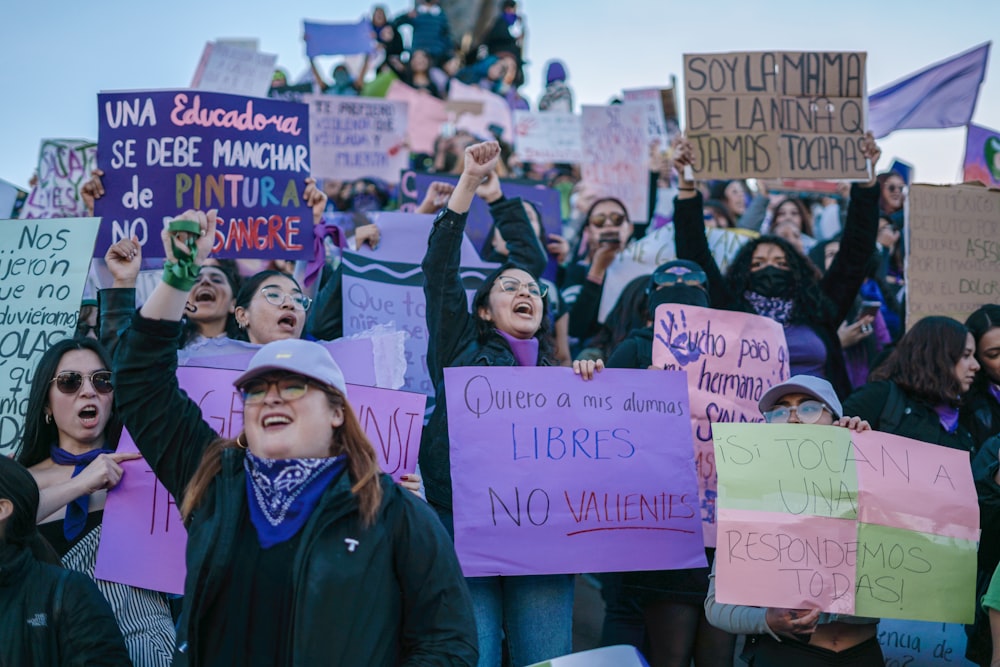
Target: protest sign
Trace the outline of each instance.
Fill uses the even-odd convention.
[[[862,616],[960,623],[973,622],[979,521],[977,497],[967,453],[876,431],[858,433],[839,427],[799,424],[713,425],[719,481],[719,519],[716,570],[717,599],[724,603],[799,609],[804,608]]]
[[[80,193],[82,186],[90,179],[92,170],[96,167],[97,144],[84,140],[62,139],[42,140],[36,174],[38,181],[31,189],[19,213],[20,219],[55,218],[65,218],[87,216],[88,212]]]
[[[485,90],[477,86],[465,84],[453,78],[449,85],[448,102],[473,102],[482,104],[482,110],[478,113],[463,113],[457,116],[455,122],[456,127],[467,131],[478,137],[487,138],[493,138],[493,126],[500,129],[500,137],[503,141],[510,142],[514,140],[513,124],[511,110],[505,98],[490,91]]]
[[[617,301],[622,291],[632,280],[641,276],[649,276],[661,264],[676,259],[674,224],[670,223],[647,233],[641,240],[630,242],[617,256],[609,267],[604,280],[599,311],[599,321],[604,322]],[[749,240],[758,236],[757,232],[740,229],[726,229],[710,228],[705,231],[711,251],[720,271],[724,274],[729,264],[739,251]]]
[[[20,199],[21,205],[18,209],[23,208],[23,203],[26,199],[28,193],[22,190],[13,184],[0,178],[0,219],[10,219],[15,218],[14,211]]]
[[[975,663],[964,658],[967,638],[964,627],[958,624],[892,619],[884,619],[879,623],[877,636],[887,667],[974,667]]]
[[[121,463],[125,471],[120,483],[108,493],[94,577],[164,592],[183,594],[186,536],[176,502],[156,479],[147,461],[140,459]],[[422,428],[425,397],[418,394],[347,384],[348,399],[363,429],[374,447],[381,469],[396,479],[415,470]],[[223,438],[237,438],[243,427],[243,403],[232,383],[243,371],[214,368],[181,367],[177,374],[180,387],[201,409],[203,419]],[[117,451],[138,451],[131,437],[125,430]]]
[[[531,665],[527,667],[649,667],[647,663],[638,649],[632,646],[624,645],[615,645],[578,652]]]
[[[974,186],[939,186],[918,184],[911,187],[906,202],[908,224],[906,244],[908,255],[905,269],[907,289],[907,330],[926,315],[943,315],[963,321],[981,305],[1000,301],[1000,275],[997,270],[1000,257],[1000,191]]]
[[[594,188],[599,197],[616,197],[624,203],[630,220],[634,222],[646,222],[648,215],[649,181],[649,142],[647,138],[647,122],[645,109],[637,106],[614,105],[605,107],[584,105],[582,109],[582,140],[584,155],[582,165],[582,181]]]
[[[84,284],[87,278],[90,256],[100,221],[95,218],[0,221],[0,352],[0,455],[9,454],[20,441],[35,367],[42,354],[56,341],[74,336]]]
[[[652,357],[653,365],[668,370],[683,370],[687,372],[691,411],[690,416],[694,445],[693,454],[696,466],[706,545],[716,545],[717,507],[717,481],[715,451],[713,444],[713,424],[724,422],[750,423],[764,421],[756,404],[769,387],[790,378],[787,346],[782,326],[774,320],[756,315],[674,304],[663,304],[657,308],[654,319]]]
[[[192,80],[191,88],[206,91],[258,97],[267,96],[278,55],[257,52],[256,48],[246,48],[241,46],[219,42],[207,42]]]
[[[345,337],[360,333],[380,324],[390,324],[407,334],[404,346],[406,362],[403,389],[433,396],[435,391],[427,370],[428,335],[425,316],[424,279],[421,266],[434,216],[400,213],[381,213],[376,221],[382,232],[378,249],[360,248],[357,252],[343,251],[343,328]],[[462,247],[462,275],[470,302],[476,290],[495,265],[484,263],[466,238]]]
[[[623,90],[623,103],[627,106],[640,106],[644,111],[646,120],[647,142],[658,141],[658,150],[662,152],[667,151],[674,137],[679,134],[679,127],[676,115],[668,117],[664,104],[664,100],[673,96],[673,89],[644,88]],[[672,105],[674,114],[676,114],[676,105]]]
[[[305,100],[309,106],[311,172],[313,176],[324,179],[351,180],[366,177],[380,178],[390,183],[394,182],[401,171],[409,166],[409,152],[406,147],[407,119],[407,104],[399,101],[323,95],[308,95]]]
[[[963,181],[978,181],[990,187],[1000,187],[1000,132],[970,123],[967,127],[967,138],[964,158]]]
[[[160,234],[163,222],[189,210],[220,210],[213,256],[224,258],[261,258],[310,259],[312,252],[312,212],[303,199],[304,179],[310,175],[308,107],[295,103],[214,93],[186,91],[108,92],[98,95],[99,136],[97,165],[104,170],[105,196],[96,201],[96,212],[103,220],[94,257],[102,257],[109,246],[122,238],[137,236],[145,257],[164,257]]]
[[[373,52],[375,45],[375,40],[371,25],[367,20],[363,19],[357,22],[349,23],[345,22],[329,23],[310,21],[303,21],[304,34],[303,38],[306,44],[306,55],[310,58],[325,55],[349,55]]]
[[[520,367],[456,367],[445,369],[456,550],[465,576],[519,575],[691,568],[705,565],[691,443],[686,379],[683,374],[607,368],[591,382],[583,381],[568,368]]]
[[[384,99],[406,102],[408,106],[407,144],[412,152],[434,155],[434,146],[443,125],[448,122],[449,117],[443,101],[423,91],[419,91],[398,80],[393,80],[389,85]]]
[[[764,52],[684,54],[686,133],[695,149],[694,175],[699,179],[726,178],[783,178],[868,180],[870,167],[860,148],[867,122],[866,53],[860,52]]]
[[[537,112],[516,109],[513,113],[515,151],[523,162],[548,163],[580,163],[583,159],[582,136],[582,117],[573,113]]]

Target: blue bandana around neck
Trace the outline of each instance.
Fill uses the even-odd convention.
[[[81,533],[85,526],[89,510],[89,494],[84,494],[67,504],[63,525],[63,533],[67,541],[71,542]],[[73,465],[74,469],[71,477],[75,477],[101,454],[113,454],[115,450],[103,449],[95,449],[78,455],[76,455],[54,445],[50,447],[50,456],[57,465]]]
[[[268,459],[257,457],[248,451],[244,461],[250,517],[262,548],[266,549],[286,541],[294,536],[308,520],[326,489],[335,482],[346,468],[347,460],[346,453],[336,457],[288,459]]]
[[[766,297],[752,291],[748,291],[744,292],[744,296],[750,304],[756,314],[772,319],[785,326],[790,322],[794,304],[793,300],[780,297]]]
[[[518,366],[526,366],[530,367],[538,365],[539,340],[535,337],[527,339],[519,339],[497,328],[496,332],[507,341],[514,355]]]

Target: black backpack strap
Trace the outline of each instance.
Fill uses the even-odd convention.
[[[886,402],[880,415],[877,430],[889,433],[894,433],[898,428],[904,416],[907,412],[906,398],[904,392],[897,386],[895,382],[889,381],[889,392]]]

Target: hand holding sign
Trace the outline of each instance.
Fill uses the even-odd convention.
[[[881,150],[874,137],[871,131],[867,131],[864,135],[861,141],[861,146],[862,154],[869,162],[870,166],[869,168],[870,178],[865,184],[866,187],[871,187],[875,185],[877,178],[875,167],[881,155]]]
[[[306,187],[303,193],[303,199],[306,205],[312,208],[314,225],[318,225],[321,223],[328,199],[327,195],[323,191],[316,187],[316,179],[312,177],[305,178]]]
[[[80,192],[89,216],[94,214],[94,201],[104,195],[104,188],[101,179],[105,172],[100,169],[94,169],[91,173],[91,178],[81,188]]]

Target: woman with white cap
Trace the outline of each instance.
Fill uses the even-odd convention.
[[[716,601],[714,566],[704,607],[708,620],[714,625],[729,632],[749,636],[742,655],[752,667],[809,667],[820,666],[883,667],[885,663],[876,636],[878,619],[821,612],[817,609],[783,609],[724,604]],[[842,426],[858,432],[870,429],[870,424],[858,417],[844,417],[842,406],[833,387],[827,380],[807,375],[796,375],[766,391],[757,404],[766,422],[774,424],[805,424]]]
[[[235,384],[243,397],[243,432],[235,439],[221,439],[202,418],[199,407],[178,389],[176,347],[186,292],[169,286],[155,291],[122,335],[115,363],[117,398],[122,419],[159,480],[179,502],[188,533],[184,614],[177,645],[190,665],[239,664],[321,665],[475,664],[478,652],[471,603],[450,539],[429,507],[379,472],[376,456],[349,403],[343,373],[323,346],[296,338],[274,341],[259,349]],[[197,259],[207,256],[214,233],[214,217],[190,210],[183,217],[197,222],[203,234],[195,239]]]

